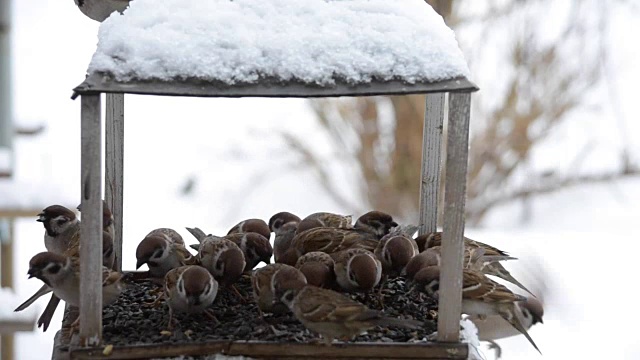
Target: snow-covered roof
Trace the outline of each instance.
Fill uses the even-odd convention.
[[[0,215],[4,212],[25,216],[31,214],[35,211],[40,211],[50,205],[57,204],[65,206],[75,206],[79,201],[70,192],[69,187],[49,183],[42,181],[21,181],[10,179],[0,179]]]
[[[236,87],[251,84],[266,84],[270,87],[281,87],[296,84],[316,89],[359,86],[384,83],[395,89],[395,93],[436,91],[414,85],[448,82],[455,89],[475,90],[475,86],[467,81],[469,70],[452,30],[447,27],[442,18],[423,0],[262,0],[135,0],[123,14],[115,12],[100,25],[98,45],[88,69],[88,86],[80,86],[77,92],[113,90],[106,83],[146,84],[150,82],[213,85],[223,88]],[[125,92],[136,92],[136,87],[120,87]]]

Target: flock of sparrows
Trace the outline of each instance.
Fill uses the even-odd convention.
[[[219,290],[226,289],[243,298],[233,284],[244,274],[250,274],[255,302],[261,314],[290,312],[308,329],[321,335],[328,345],[336,338],[348,340],[376,326],[396,326],[419,329],[423,324],[417,320],[386,317],[383,312],[371,309],[343,294],[353,292],[370,292],[385,282],[388,277],[405,276],[408,280],[408,291],[421,291],[437,299],[439,287],[441,232],[435,232],[413,237],[419,228],[409,225],[398,225],[389,214],[378,211],[371,211],[359,217],[352,225],[352,217],[323,212],[312,214],[303,219],[288,212],[276,213],[267,223],[260,219],[249,219],[234,225],[224,237],[207,234],[198,228],[186,228],[199,243],[190,246],[198,251],[193,255],[178,232],[167,228],[155,229],[147,234],[136,249],[137,269],[146,263],[148,271],[127,274],[130,279],[149,279],[164,286],[156,302],[165,297],[169,310],[169,329],[175,325],[174,313],[201,313],[217,321],[211,307]],[[485,275],[496,276],[529,291],[511,275],[499,262],[515,259],[499,249],[465,238],[462,311],[477,324],[480,336],[493,332],[491,340],[521,333],[538,349],[526,330],[542,318],[542,307],[535,297],[522,297]],[[37,217],[45,229],[45,245],[48,251],[36,255],[30,260],[28,275],[42,280],[45,285],[15,311],[23,310],[42,295],[53,292],[50,302],[37,323],[46,330],[60,298],[73,306],[79,306],[79,253],[80,221],[72,210],[59,205],[46,207]],[[103,306],[113,303],[124,288],[123,275],[112,269],[114,262],[112,213],[104,202],[103,211]],[[275,235],[273,246],[269,240],[273,231]],[[254,269],[262,261],[266,266]]]

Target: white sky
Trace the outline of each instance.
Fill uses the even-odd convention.
[[[243,99],[213,100],[126,96],[125,227],[125,269],[134,268],[134,247],[150,229],[163,226],[176,228],[189,242],[184,226],[198,226],[210,232],[224,231],[240,219],[251,217],[268,218],[277,211],[287,210],[301,214],[324,210],[342,212],[304,170],[283,173],[278,166],[285,154],[273,129],[288,129],[321,147],[329,143],[321,136],[303,100]],[[637,273],[634,264],[639,232],[634,226],[640,212],[640,180],[626,180],[610,185],[583,187],[544,197],[533,202],[533,220],[524,226],[518,222],[520,206],[507,206],[491,215],[485,229],[468,229],[468,236],[497,245],[524,260],[538,254],[550,277],[544,325],[536,326],[530,333],[547,359],[581,358],[591,356],[598,358],[627,359],[640,358],[633,319],[627,316],[636,294],[625,277]],[[98,23],[84,17],[71,1],[32,0],[14,2],[14,63],[15,115],[19,122],[45,122],[47,131],[36,139],[17,139],[15,146],[17,157],[16,179],[28,182],[45,181],[64,186],[69,190],[51,195],[62,203],[77,202],[73,195],[79,192],[79,101],[70,101],[71,89],[81,82],[97,41]],[[636,157],[640,151],[640,128],[634,90],[640,78],[640,70],[636,67],[640,46],[636,40],[640,25],[627,14],[618,14],[612,30],[617,96],[625,128]],[[560,130],[551,144],[553,151],[541,152],[542,161],[572,149],[572,136],[588,136],[605,145],[619,140],[621,132],[611,112],[604,111]],[[18,293],[27,297],[41,285],[37,280],[27,281],[25,274],[29,257],[43,249],[41,225],[30,218],[18,222],[15,273]],[[60,321],[60,311],[47,333],[37,332],[17,335],[18,359],[40,359],[50,356],[53,336]],[[502,341],[505,359],[541,359],[523,337]],[[185,198],[179,196],[179,189],[188,174],[199,174],[195,195]],[[250,175],[257,169],[264,169],[264,176],[258,179]],[[509,264],[514,273],[522,271],[525,265]],[[253,185],[249,192],[237,184]],[[346,194],[352,185],[343,180]],[[36,303],[44,310],[46,300]],[[611,156],[607,153],[602,156],[603,163]]]

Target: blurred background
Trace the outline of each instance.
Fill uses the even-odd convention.
[[[468,182],[466,236],[503,248],[521,260],[506,265],[529,288],[538,292],[545,305],[544,324],[534,326],[530,332],[546,359],[593,357],[623,359],[640,359],[631,312],[635,292],[625,277],[634,275],[639,231],[634,223],[640,219],[640,111],[635,103],[640,75],[640,21],[640,0],[529,0],[431,0],[432,4],[454,31],[469,64],[474,82],[482,89],[473,95]],[[148,231],[158,227],[175,227],[188,242],[194,242],[183,227],[196,225],[211,233],[222,232],[244,218],[258,217],[266,220],[277,211],[290,211],[303,217],[319,210],[358,216],[371,208],[389,212],[405,223],[417,221],[424,96],[305,100],[297,99],[177,99],[127,95],[125,136],[124,269],[135,268],[135,247]],[[71,89],[82,82],[97,40],[98,23],[84,17],[71,0],[9,0],[12,8],[10,34],[12,68],[1,74],[3,84],[9,75],[14,90],[3,110],[12,109],[13,125],[0,129],[0,145],[11,144],[12,156],[0,149],[0,165],[13,162],[0,181],[0,216],[14,217],[13,256],[14,287],[19,299],[28,298],[41,284],[36,280],[27,281],[28,259],[44,248],[41,225],[28,210],[55,203],[74,207],[79,203],[80,137],[80,103],[70,99]],[[16,333],[15,359],[49,359],[54,336],[62,319],[59,311],[47,332]],[[522,336],[500,340],[504,359],[537,359],[541,358]],[[4,220],[0,237],[8,238],[8,222]],[[490,360],[494,353],[485,346],[479,350]],[[40,311],[46,306],[46,299],[35,303]]]

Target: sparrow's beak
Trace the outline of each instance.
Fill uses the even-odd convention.
[[[44,222],[46,218],[44,213],[40,213],[39,215],[38,213],[38,218],[35,220],[39,222]]]
[[[190,244],[189,246],[193,249],[197,251],[199,251],[199,248],[200,244]]]
[[[396,227],[399,225],[394,221],[392,222],[391,223],[391,227]]]
[[[36,269],[32,268],[31,267],[28,271],[28,279],[30,279],[34,277],[38,277],[38,276],[40,273],[40,271]]]
[[[79,204],[76,209],[79,211],[81,211],[81,204]]]
[[[138,259],[140,260],[137,260],[136,266],[136,270],[138,269],[143,265],[147,263],[147,260],[143,259]]]

